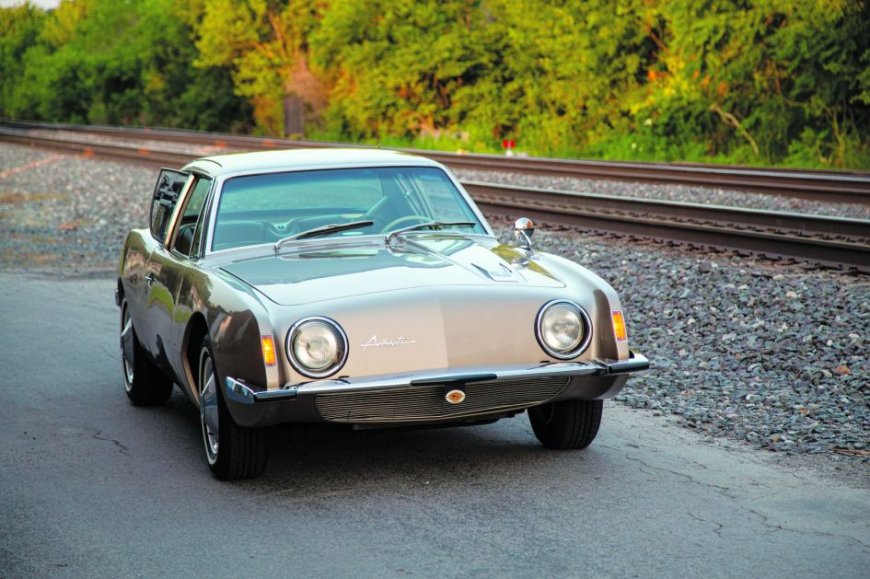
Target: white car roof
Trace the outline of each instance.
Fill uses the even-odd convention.
[[[228,154],[203,157],[186,165],[184,169],[199,169],[215,176],[220,175],[240,173],[260,173],[341,168],[389,166],[423,166],[442,167],[438,162],[420,156],[389,150],[358,148],[309,148]]]

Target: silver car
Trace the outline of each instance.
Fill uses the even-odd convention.
[[[268,426],[287,422],[332,422],[357,428],[484,424],[527,411],[536,437],[548,449],[586,448],[598,434],[603,400],[621,391],[630,373],[648,368],[648,360],[629,349],[624,312],[615,291],[594,273],[566,259],[532,249],[532,222],[521,218],[515,226],[516,243],[502,244],[459,182],[439,163],[417,156],[378,150],[317,149],[221,155],[194,160],[181,170],[161,170],[151,203],[150,228],[131,230],[123,247],[116,290],[124,382],[128,398],[136,405],[164,404],[176,383],[199,409],[205,457],[216,478],[227,480],[258,476],[267,465]]]

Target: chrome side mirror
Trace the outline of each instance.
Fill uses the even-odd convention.
[[[533,251],[531,242],[531,238],[534,233],[534,225],[533,221],[525,217],[521,217],[515,221],[513,229],[513,235],[520,247],[530,252]]]

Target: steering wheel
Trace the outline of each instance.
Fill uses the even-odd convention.
[[[293,218],[284,223],[276,223],[265,220],[258,220],[258,223],[262,223],[268,233],[268,234],[276,240],[280,239],[297,232],[298,227],[297,227],[295,222],[297,218]]]
[[[380,232],[385,233],[395,228],[397,229],[397,225],[408,222],[409,226],[413,222],[426,223],[432,221],[432,218],[425,216],[415,214],[413,215],[408,215],[397,218],[393,220],[384,226]]]

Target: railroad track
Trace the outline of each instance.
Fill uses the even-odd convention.
[[[467,181],[464,185],[485,213],[513,217],[522,214],[541,222],[577,228],[749,252],[774,257],[788,257],[870,273],[870,220],[865,220],[643,199],[564,191],[558,191]],[[0,125],[0,140],[56,149],[91,156],[110,157],[155,165],[179,166],[196,157],[223,151],[272,149],[288,144],[299,146],[303,142],[237,137],[222,140],[196,132],[96,127],[82,127],[50,133],[44,127],[4,124]],[[857,174],[847,174],[849,187],[870,179]],[[783,175],[786,182],[792,183],[793,172],[766,172],[765,180],[774,174]],[[444,155],[426,151],[421,153],[454,166]],[[863,202],[867,202],[869,186],[862,185],[857,189],[864,192]],[[830,179],[837,174],[807,173]]]
[[[427,156],[453,168],[594,179],[605,179],[640,182],[663,183],[754,191],[760,193],[806,198],[818,201],[870,204],[870,174],[857,172],[801,171],[782,169],[755,169],[735,166],[574,160],[475,154],[461,154],[427,150],[401,149],[409,152]],[[254,137],[183,130],[74,125],[1,121],[0,128],[28,131],[41,130],[60,130],[90,136],[131,139],[145,139],[234,150],[253,150],[336,147],[337,143],[314,141]],[[360,148],[364,145],[340,145]]]

